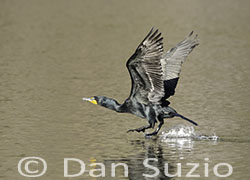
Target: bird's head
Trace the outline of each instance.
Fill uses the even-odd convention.
[[[114,99],[103,96],[93,96],[95,97],[87,98],[81,98],[85,101],[88,101],[94,104],[97,104],[106,108],[117,111],[117,112],[121,112],[121,108],[120,110],[121,105],[115,100]]]
[[[99,104],[98,101],[99,103],[99,98],[96,96],[88,98],[83,97],[82,100],[91,102],[93,104],[97,104],[95,105]]]

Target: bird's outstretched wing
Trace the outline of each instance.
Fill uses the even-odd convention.
[[[193,30],[184,40],[179,43],[173,48],[169,50],[166,54],[164,54],[162,59],[161,60],[163,71],[164,86],[165,94],[164,99],[168,98],[172,95],[174,95],[176,86],[178,81],[181,70],[182,65],[185,60],[189,54],[190,54],[194,47],[198,46],[198,41],[197,37],[198,35],[193,36]]]
[[[131,92],[129,97],[130,99],[135,98],[139,102],[146,104],[150,103],[160,103],[161,99],[164,95],[163,72],[160,60],[161,60],[163,53],[163,45],[162,40],[161,33],[158,33],[158,30],[153,31],[153,27],[145,38],[140,44],[134,53],[127,62],[127,67],[130,74],[132,83]]]

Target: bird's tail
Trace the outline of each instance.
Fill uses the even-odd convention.
[[[195,122],[187,118],[180,114],[176,113],[174,114],[176,115],[174,116],[179,117],[185,120],[190,122],[191,123],[192,123],[197,126],[199,125]]]

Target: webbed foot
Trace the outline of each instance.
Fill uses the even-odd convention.
[[[136,131],[136,132],[140,133],[138,132],[145,132],[145,129],[141,128],[136,128],[138,129],[129,129],[127,132],[127,133]]]
[[[155,131],[154,132],[146,134],[145,133],[145,137],[151,137],[155,135],[157,135],[157,133],[159,132]]]
[[[136,131],[136,132],[140,133],[138,132],[145,132],[145,130],[152,127],[150,124],[139,128],[133,129],[129,129],[127,132],[127,133]]]

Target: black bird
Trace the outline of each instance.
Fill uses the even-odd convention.
[[[180,74],[182,64],[189,54],[198,44],[197,35],[193,36],[193,31],[182,41],[165,53],[163,53],[163,38],[160,33],[152,28],[151,30],[137,48],[134,54],[129,59],[126,64],[131,78],[132,84],[131,91],[129,97],[125,100],[123,104],[119,104],[116,100],[102,96],[96,96],[89,98],[84,98],[82,99],[92,103],[97,104],[120,113],[130,113],[148,120],[148,125],[138,128],[129,130],[126,132],[131,132],[135,131],[140,132],[145,132],[146,129],[153,128],[158,120],[159,124],[155,131],[145,135],[148,136],[156,135],[164,123],[164,118],[180,117],[196,125],[197,123],[177,113],[174,109],[169,106],[170,103],[167,99],[175,94],[175,90]]]

